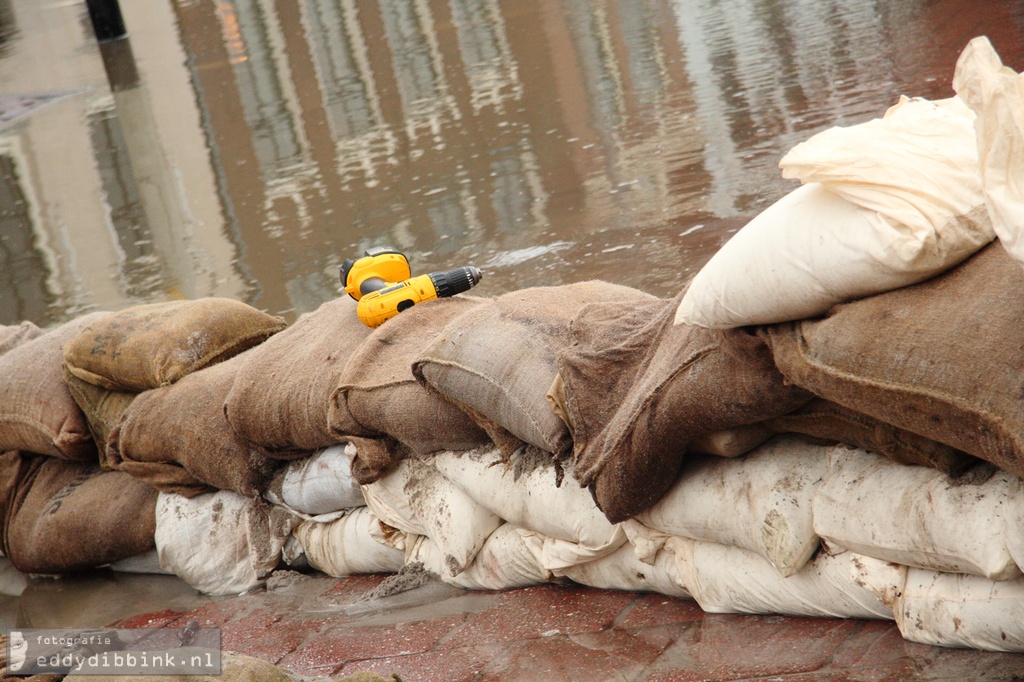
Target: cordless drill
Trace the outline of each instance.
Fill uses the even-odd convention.
[[[340,267],[340,278],[346,292],[357,301],[357,315],[362,322],[373,329],[392,317],[418,303],[438,298],[448,297],[467,291],[481,280],[482,274],[478,268],[469,265],[444,272],[438,272],[412,277],[408,260],[405,255],[389,247],[381,246],[366,250],[363,257],[356,260],[346,259]]]

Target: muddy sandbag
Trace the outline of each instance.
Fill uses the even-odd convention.
[[[600,281],[587,281],[568,285],[528,288],[499,296],[466,313],[447,325],[422,352],[412,366],[414,375],[459,405],[470,408],[470,413],[481,415],[490,423],[499,425],[520,440],[557,455],[567,454],[572,449],[572,439],[564,422],[553,411],[545,395],[557,372],[557,355],[570,344],[569,324],[585,305],[597,302],[639,303],[654,300],[653,296],[635,289]]]
[[[13,494],[7,496],[1,549],[16,568],[25,573],[62,574],[100,566],[150,550],[154,545],[156,490],[126,474],[101,470],[97,465],[67,461],[24,453],[6,453],[0,462],[0,473],[17,481]]]
[[[62,378],[63,345],[91,324],[105,319],[110,313],[97,312],[79,317],[30,340],[23,341],[0,356],[0,451],[21,450],[78,461],[97,461],[97,450],[84,415],[74,400]]]
[[[936,646],[969,648],[982,650],[1016,652],[1024,652],[1024,578],[1008,581],[993,581],[979,576],[940,572],[910,568],[905,583],[894,605],[896,623],[903,637],[909,641]]]
[[[288,456],[291,452],[305,454],[337,443],[342,435],[369,435],[353,420],[346,421],[342,412],[331,430],[328,426],[328,413],[331,395],[349,358],[372,331],[356,316],[356,302],[347,295],[323,304],[314,311],[303,315],[291,326],[248,352],[226,401],[225,408],[229,423],[241,437],[273,456]]]
[[[109,433],[105,461],[108,466],[126,472],[164,492],[190,497],[215,489],[230,490],[250,498],[260,494],[282,461],[269,458],[240,438],[229,425],[224,414],[223,405],[243,356],[236,357],[186,375],[172,385],[141,392],[126,410],[120,423]]]
[[[365,500],[359,485],[354,479],[351,467],[356,448],[349,444],[332,446],[321,450],[306,458],[292,461],[277,471],[264,493],[265,498],[276,504],[281,504],[295,511],[310,515],[326,514],[365,505]]]
[[[244,350],[260,343],[287,326],[282,318],[270,315],[241,302],[225,298],[209,297],[195,300],[170,301],[133,306],[96,321],[69,340],[64,348],[64,358],[71,373],[88,382],[116,391],[141,391],[171,384],[188,374],[231,357]]]
[[[160,493],[156,504],[155,544],[159,555],[161,567],[172,572],[200,592],[211,595],[240,594],[260,586],[280,562],[283,546],[300,519],[286,510],[257,499],[247,499],[228,489],[189,498],[174,494]]]
[[[828,470],[827,447],[807,444],[794,437],[779,436],[742,457],[727,459],[705,455],[688,457],[678,480],[656,504],[636,516],[636,521],[666,534],[745,548],[763,557],[783,576],[793,575],[803,567],[818,548],[819,538],[815,532],[812,511],[813,500]]]
[[[401,462],[394,471],[370,485],[363,486],[363,493],[368,507],[383,523],[411,535],[429,536],[440,548],[445,574],[454,578],[469,567],[490,534],[502,524],[502,520],[476,501],[425,461],[410,457]]]
[[[553,579],[553,574],[538,564],[515,525],[504,523],[488,536],[471,564],[463,571],[454,577],[447,572],[444,551],[432,538],[422,536],[412,538],[406,553],[406,564],[420,563],[428,573],[436,576],[446,583],[469,589],[482,590],[499,590],[514,589],[546,583]]]
[[[792,433],[805,435],[818,440],[844,444],[856,447],[885,456],[897,463],[932,467],[951,476],[957,476],[981,461],[954,448],[896,427],[828,400],[817,398],[790,413],[767,421],[761,427],[779,433]]]
[[[25,321],[17,325],[0,326],[0,355],[27,341],[37,338],[45,333],[42,329],[30,321]]]
[[[372,467],[360,467],[357,462],[353,470],[361,484],[370,483],[393,468],[387,457],[398,450],[388,443],[394,440],[417,455],[446,450],[467,450],[490,443],[488,435],[463,410],[434,390],[418,382],[412,372],[412,364],[424,347],[428,346],[451,320],[481,304],[484,299],[457,296],[425,302],[403,312],[375,329],[351,356],[330,399],[328,418],[330,430],[340,438],[357,442],[358,460],[374,452],[378,459]],[[351,433],[353,423],[374,438],[363,441],[345,437]]]
[[[1024,389],[1024,296],[1024,270],[995,242],[958,267],[927,282],[835,307],[823,318],[762,328],[780,370],[790,382],[838,404],[987,461],[1019,476],[1024,474],[1024,412],[1019,408]]]
[[[599,507],[612,522],[620,522],[652,506],[676,480],[689,441],[702,435],[762,421],[791,411],[810,400],[809,392],[786,383],[775,368],[765,343],[741,329],[717,330],[673,324],[678,298],[636,305],[592,304],[583,308],[572,324],[575,345],[559,355],[559,372],[565,385],[565,404],[574,435],[574,475],[582,486],[589,486]]]
[[[385,540],[385,532],[379,519],[367,507],[360,507],[349,512],[339,518],[328,521],[305,520],[292,532],[298,540],[311,567],[333,577],[343,577],[354,574],[367,573],[397,573],[404,565],[404,552],[391,547]]]
[[[1021,572],[1010,552],[1008,538],[1021,536],[1024,531],[1018,524],[1017,510],[1024,507],[1024,487],[1018,477],[999,471],[983,482],[956,480],[928,467],[899,465],[877,455],[853,448],[837,447],[829,449],[828,472],[813,502],[814,529],[822,538],[856,552],[892,562],[931,570],[979,575],[995,580],[1019,579]]]
[[[741,548],[677,538],[670,546],[675,551],[680,578],[702,609],[710,613],[750,613],[816,617],[894,619],[891,596],[897,594],[906,576],[907,568],[847,551],[821,552],[799,572],[784,578],[760,556]]]
[[[63,378],[72,397],[84,415],[89,429],[97,448],[101,467],[108,469],[114,469],[106,460],[106,445],[110,431],[117,426],[128,407],[138,394],[134,392],[113,391],[82,380],[70,372],[65,364],[63,370]]]
[[[613,553],[598,559],[566,568],[554,573],[559,576],[564,576],[577,583],[595,588],[658,593],[679,598],[692,598],[682,581],[674,555],[666,550],[659,551],[650,564],[641,561],[637,556],[632,545],[626,544]]]

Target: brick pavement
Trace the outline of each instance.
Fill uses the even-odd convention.
[[[492,680],[630,680],[652,682],[703,680],[947,680],[951,679],[1024,680],[1024,655],[938,648],[906,642],[892,622],[880,621],[704,614],[694,602],[661,595],[593,589],[574,585],[549,585],[498,592],[472,592],[435,584],[379,601],[372,607],[360,599],[388,576],[367,575],[338,579],[315,575],[283,587],[237,597],[219,598],[186,612],[163,610],[130,617],[116,624],[122,627],[176,627],[195,619],[203,627],[221,627],[223,648],[262,659],[309,678],[338,678],[369,669],[386,676],[397,672],[405,682]]]

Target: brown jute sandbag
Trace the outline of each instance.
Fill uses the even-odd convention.
[[[18,325],[0,326],[0,355],[25,342],[43,335],[44,331],[30,321],[24,321]]]
[[[331,430],[341,439],[346,439],[346,430],[353,423],[372,437],[356,445],[368,453],[376,440],[379,447],[374,450],[378,460],[372,468],[364,469],[355,463],[352,469],[359,483],[370,483],[371,470],[381,475],[388,470],[388,453],[401,451],[395,441],[418,455],[447,450],[466,450],[489,444],[488,435],[465,412],[436,391],[418,382],[412,372],[412,364],[419,354],[451,320],[482,304],[483,298],[456,296],[421,303],[397,315],[375,329],[351,356],[331,397],[328,417]],[[356,456],[358,461],[365,453]]]
[[[4,509],[2,545],[3,552],[17,569],[26,573],[61,574],[99,566],[154,549],[156,490],[124,473],[100,470],[96,465],[61,460],[18,452],[5,454],[0,460],[0,471],[17,479],[17,484]]]
[[[230,426],[224,414],[224,401],[231,388],[234,377],[244,359],[244,354],[188,374],[171,385],[142,392],[128,406],[121,421],[108,435],[105,464],[145,481],[163,492],[176,493],[189,497],[216,489],[232,490],[246,497],[255,497],[261,491],[280,462],[270,459],[242,440]]]
[[[209,297],[195,300],[183,300],[144,304],[127,308],[91,325],[69,340],[64,349],[64,358],[72,374],[86,381],[111,390],[137,392],[171,384],[187,374],[226,359],[265,340],[286,327],[283,318],[270,315],[241,302],[225,298]]]
[[[583,309],[572,323],[577,344],[560,355],[559,370],[564,386],[565,408],[573,425],[575,466],[572,472],[581,485],[589,487],[599,508],[612,523],[623,521],[652,506],[671,486],[678,476],[688,441],[711,432],[759,422],[791,411],[811,399],[810,393],[785,383],[776,369],[763,342],[743,329],[715,330],[673,324],[679,298],[635,305],[594,304]]]
[[[300,317],[293,325],[247,352],[226,400],[225,409],[229,423],[242,438],[272,456],[308,455],[310,451],[329,446],[339,441],[339,434],[365,435],[365,431],[353,420],[346,422],[342,413],[333,430],[328,427],[328,413],[331,395],[349,358],[372,331],[356,316],[356,302],[347,295],[325,303],[315,310]]]
[[[1024,474],[1024,352],[1024,272],[997,240],[954,269],[925,282],[835,307],[823,318],[769,326],[762,330],[786,379],[828,400],[989,462],[1019,476]]]
[[[97,461],[97,450],[84,416],[62,380],[63,344],[86,327],[105,318],[110,313],[91,313],[65,323],[35,338],[20,343],[0,356],[0,451],[21,450],[79,461]]]
[[[655,297],[635,289],[600,281],[588,281],[568,285],[528,288],[499,296],[460,316],[456,321],[449,323],[421,353],[413,364],[413,375],[465,409],[472,416],[480,415],[487,420],[481,425],[487,428],[496,423],[520,440],[559,456],[572,450],[572,439],[564,421],[554,412],[545,395],[557,373],[557,356],[570,342],[570,322],[585,305],[598,302],[641,303],[652,301]]]
[[[763,424],[776,433],[796,433],[823,440],[851,445],[884,456],[903,464],[929,466],[955,477],[978,463],[978,459],[949,446],[918,435],[824,399],[816,398],[794,411],[767,421]]]
[[[106,461],[106,445],[110,431],[118,425],[125,411],[138,393],[114,391],[97,386],[81,379],[70,373],[65,363],[63,370],[63,378],[72,397],[83,413],[97,448],[101,467],[108,469],[112,468]]]

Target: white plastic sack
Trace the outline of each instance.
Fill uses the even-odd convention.
[[[367,505],[381,521],[408,534],[428,536],[437,544],[443,554],[447,576],[456,576],[468,567],[488,537],[503,521],[469,496],[427,462],[413,458],[402,460],[394,471],[362,489]]]
[[[615,552],[626,543],[628,539],[622,524],[618,524],[612,535],[605,544],[593,546],[544,535],[527,529],[516,528],[520,535],[540,566],[547,570],[557,571],[605,557]]]
[[[891,584],[893,593],[905,579],[906,568],[846,551],[835,555],[822,551],[799,572],[789,577],[783,577],[759,555],[743,549],[705,542],[675,539],[674,546],[681,580],[704,611],[714,613],[746,613],[825,617],[893,619],[893,610],[878,594],[880,584]],[[869,579],[865,573],[875,573]]]
[[[822,538],[853,551],[896,563],[932,570],[980,575],[996,580],[1014,579],[1022,575],[1007,547],[1007,533],[1022,531],[1007,525],[1011,514],[1017,511],[1024,495],[1020,479],[1000,470],[982,484],[958,483],[945,474],[929,467],[898,464],[884,457],[858,449],[840,446],[831,448],[829,454],[829,472],[813,503],[814,529]]]
[[[351,461],[354,454],[354,446],[337,445],[319,451],[306,458],[289,462],[278,474],[265,495],[271,502],[284,505],[298,512],[311,515],[320,515],[366,505],[359,485],[353,478],[351,472]]]
[[[303,522],[292,532],[301,544],[308,562],[311,567],[333,577],[341,577],[362,573],[394,573],[400,570],[404,563],[404,552],[394,549],[386,543],[379,519],[366,507],[360,507],[339,518],[328,522],[309,520]]]
[[[766,559],[784,576],[796,573],[810,558],[818,546],[818,537],[813,529],[812,501],[827,470],[826,447],[810,444],[791,436],[776,437],[742,457],[727,459],[706,456],[688,458],[678,480],[665,496],[649,509],[636,516],[634,520],[670,536],[679,536],[739,547],[755,552]]]
[[[432,458],[433,464],[441,473],[488,510],[515,526],[548,536],[582,544],[587,547],[604,547],[615,535],[615,527],[597,507],[589,491],[575,483],[570,472],[565,472],[562,486],[556,486],[556,470],[552,464],[540,464],[517,475],[514,464],[502,463],[500,450],[439,453]]]
[[[201,592],[211,595],[240,594],[262,585],[266,577],[279,565],[282,547],[299,519],[282,508],[244,497],[232,491],[223,490],[188,498],[176,494],[160,493],[157,499],[155,541],[161,567],[173,573]]]
[[[797,320],[822,314],[835,304],[922,281],[958,264],[995,238],[981,186],[972,112],[957,98],[936,102],[903,98],[882,117],[859,125],[833,128],[818,134],[791,150],[780,163],[785,177],[799,177],[804,184],[762,212],[737,232],[695,276],[678,307],[675,322],[710,327],[730,327]]]
[[[443,554],[437,543],[426,537],[415,537],[406,553],[406,563],[421,562],[427,571],[440,577],[444,582],[468,589],[499,590],[520,588],[546,583],[552,579],[552,574],[539,565],[515,527],[507,523],[502,525],[489,536],[470,566],[455,576],[447,574]]]
[[[910,641],[931,645],[1001,651],[1024,652],[1024,579],[995,582],[982,577],[951,573],[943,573],[911,568],[908,572],[906,583],[901,596],[896,599],[895,614],[896,622],[903,637]]]
[[[1024,166],[1024,77],[1003,64],[987,38],[979,37],[970,41],[958,60],[953,80],[953,88],[976,114],[976,130],[981,180],[987,208],[997,236],[1004,247],[1016,260],[1024,262],[1024,175],[1021,170]]]
[[[652,564],[644,563],[638,558],[631,545],[626,544],[613,553],[599,559],[569,567],[555,572],[556,575],[566,577],[580,584],[595,588],[634,591],[653,592],[681,598],[690,598],[690,594],[681,581],[675,556],[666,550],[657,553]]]
[[[17,570],[9,560],[0,554],[0,595],[18,597],[25,590],[28,584],[28,576]]]

